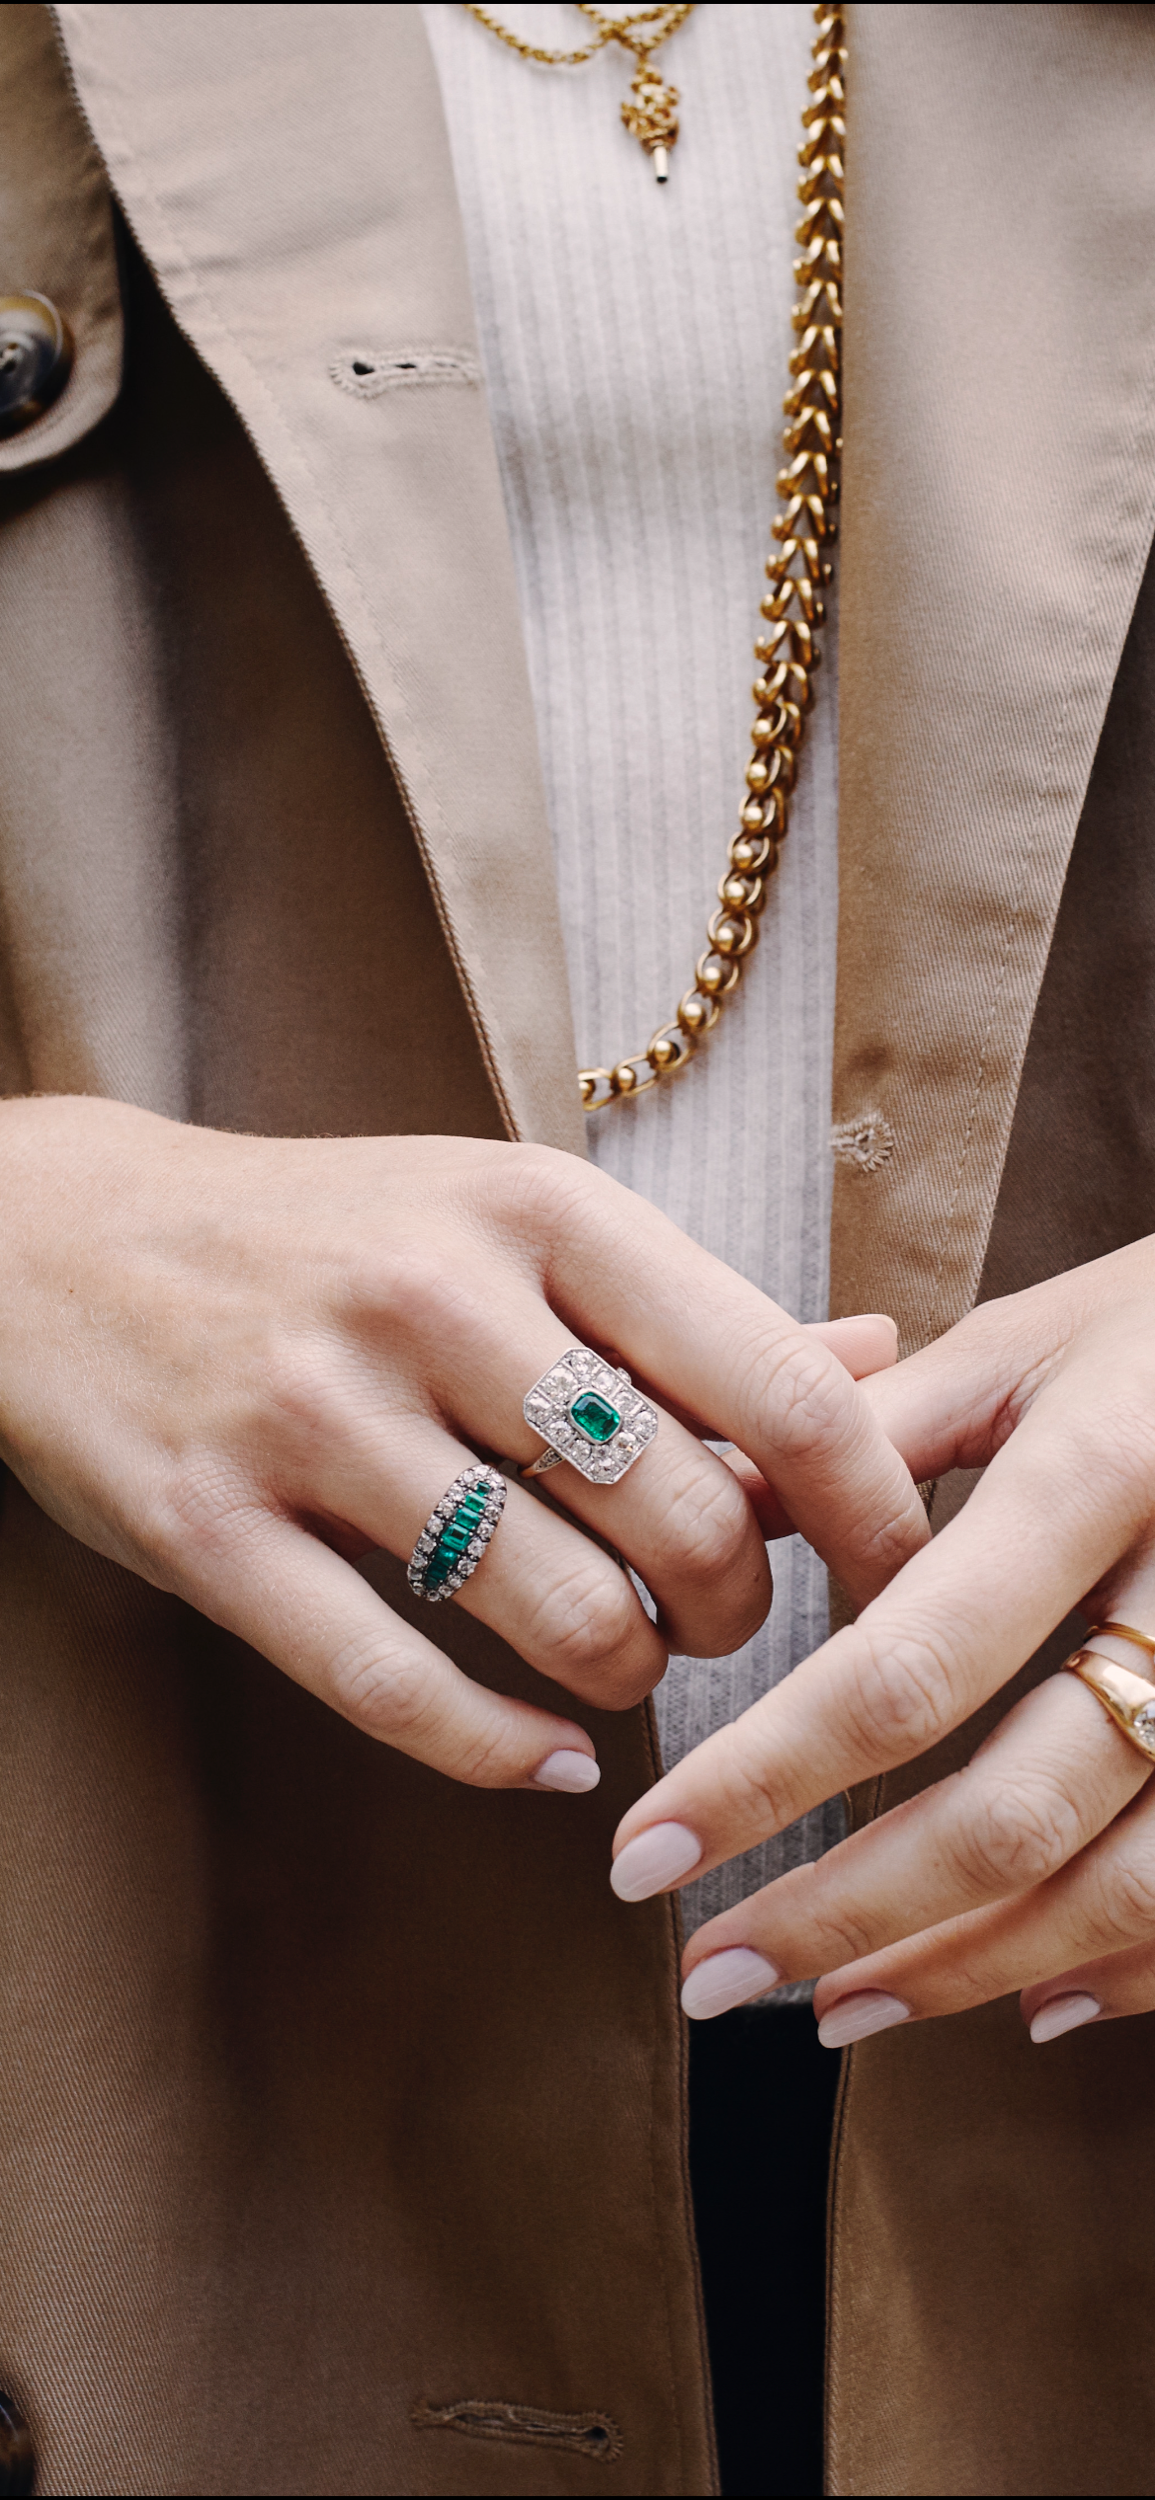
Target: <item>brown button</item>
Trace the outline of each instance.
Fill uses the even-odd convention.
[[[63,390],[72,366],[73,344],[68,327],[54,304],[44,295],[31,292],[0,296],[0,436],[7,436],[27,428],[43,415]]]
[[[30,2495],[35,2491],[36,2467],[30,2433],[23,2416],[11,2397],[0,2390],[0,2496]]]

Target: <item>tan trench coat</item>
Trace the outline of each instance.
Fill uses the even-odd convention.
[[[57,408],[0,453],[0,1087],[106,1092],[206,1123],[281,1133],[434,1129],[582,1145],[564,964],[512,574],[438,88],[413,7],[11,6],[0,12],[0,283],[50,294],[74,324],[79,359]],[[605,1880],[611,1828],[654,1764],[645,1714],[594,1721],[604,1787],[589,1808],[460,1790],[363,1739],[225,1634],[67,1540],[9,1479],[1,1526],[0,2377],[30,2417],[44,2492],[695,2493],[716,2487],[687,2176],[673,1909],[616,1904]],[[1155,17],[1149,7],[852,7],[843,628],[842,890],[835,1111],[888,1151],[839,1168],[834,1307],[891,1308],[915,1346],[989,1291],[1032,1280],[1155,1227],[1152,1001],[1155,935],[1155,584],[1137,607],[1155,516]],[[1155,2418],[1143,2333],[1155,2293],[1151,2022],[1121,2023],[1033,2052],[1011,2003],[860,2046],[848,2060],[831,2195],[830,2488],[839,2493],[1152,2491]],[[526,1691],[535,1678],[458,1614],[444,1630],[472,1672]],[[443,351],[441,379],[354,386],[415,348]],[[118,277],[110,197],[129,230]],[[395,1564],[371,1568],[404,1607]]]

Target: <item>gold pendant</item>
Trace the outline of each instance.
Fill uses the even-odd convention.
[[[677,141],[679,127],[677,113],[679,94],[676,88],[663,82],[654,69],[642,58],[631,83],[631,96],[621,103],[621,118],[626,128],[652,158],[656,180],[663,184],[669,176],[669,152]]]

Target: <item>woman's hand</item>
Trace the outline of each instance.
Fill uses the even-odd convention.
[[[1155,1632],[1155,1242],[1145,1242],[1018,1296],[982,1307],[933,1346],[866,1385],[872,1407],[921,1481],[958,1467],[987,1467],[964,1510],[857,1619],[741,1718],[691,1755],[624,1817],[616,1842],[615,1887],[632,1899],[684,1881],[759,1841],[835,1791],[922,1754],[1008,1681],[1075,1606]],[[1096,2016],[1155,2007],[1155,1794],[1148,1764],[1077,1677],[1058,1672],[1017,1703],[968,1765],[698,1931],[685,1953],[687,2011],[708,2016],[786,1980],[822,1975],[815,2002],[831,2046],[899,2021],[956,2010],[1018,1987],[1036,2039]],[[1147,1672],[1142,1651],[1118,1644],[1118,1662]]]
[[[888,1321],[806,1332],[640,1201],[575,1159],[545,1150],[447,1139],[269,1141],[199,1130],[95,1098],[0,1105],[0,1454],[52,1517],[81,1539],[228,1626],[365,1730],[460,1779],[486,1785],[592,1786],[592,1743],[578,1723],[476,1686],[372,1591],[351,1561],[374,1547],[406,1558],[436,1501],[479,1450],[522,1464],[542,1450],[521,1414],[524,1392],[575,1337],[611,1348],[665,1407],[656,1440],[617,1488],[598,1488],[561,1466],[544,1502],[513,1481],[498,1533],[456,1602],[497,1630],[534,1668],[601,1708],[632,1704],[662,1676],[668,1649],[723,1654],[746,1640],[766,1614],[771,1591],[762,1531],[737,1477],[697,1437],[701,1423],[747,1452],[838,1572],[867,1598],[926,1534],[914,1485],[836,1353],[861,1370],[894,1354]],[[582,1528],[613,1541],[655,1594],[660,1624],[651,1622],[624,1571]]]

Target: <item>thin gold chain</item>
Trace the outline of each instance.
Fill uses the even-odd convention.
[[[819,5],[803,125],[798,193],[804,212],[795,234],[801,256],[793,264],[801,295],[792,312],[797,344],[789,362],[794,384],[784,401],[786,463],[776,479],[782,506],[771,527],[778,548],[765,567],[769,588],[760,605],[766,627],[753,646],[762,671],[754,687],[753,753],[746,772],[747,796],[707,930],[708,943],[672,1021],[659,1027],[646,1048],[609,1066],[579,1070],[580,1099],[588,1112],[637,1094],[685,1066],[740,984],[788,825],[789,803],[820,656],[815,630],[826,618],[822,590],[833,576],[827,551],[836,534],[840,432],[840,358],[846,59],[843,8]]]
[[[679,0],[677,5],[648,7],[625,16],[610,16],[587,0],[576,0],[578,11],[598,29],[592,42],[581,50],[565,51],[536,46],[518,36],[473,0],[464,0],[466,11],[522,58],[553,66],[579,66],[611,42],[616,42],[633,55],[636,64],[629,95],[620,105],[621,121],[649,158],[658,184],[669,179],[671,151],[679,138],[678,89],[664,82],[650,58],[692,14],[695,0]]]
[[[644,8],[618,20],[612,19],[586,0],[574,0],[580,12],[599,29],[592,42],[582,49],[567,51],[536,46],[521,38],[472,0],[463,0],[468,12],[521,57],[549,66],[578,66],[589,60],[610,41],[617,41],[639,56],[658,48],[692,12],[694,0],[685,0],[683,5]],[[635,30],[667,20],[660,33],[636,39]]]

